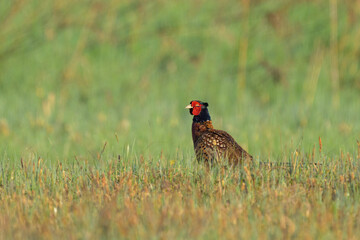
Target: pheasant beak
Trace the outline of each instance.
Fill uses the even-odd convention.
[[[185,109],[192,109],[193,108],[190,104],[186,106]]]

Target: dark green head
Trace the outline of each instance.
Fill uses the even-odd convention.
[[[190,102],[190,104],[185,108],[189,109],[190,114],[194,116],[193,119],[194,122],[202,122],[209,121],[211,120],[207,107],[208,107],[208,103],[197,100],[194,100]]]

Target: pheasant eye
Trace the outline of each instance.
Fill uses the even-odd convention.
[[[191,103],[192,107],[199,107],[202,105],[200,103],[196,101],[192,101]]]

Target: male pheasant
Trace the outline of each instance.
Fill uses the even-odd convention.
[[[234,139],[231,135],[224,131],[220,130],[214,129],[212,123],[209,113],[208,108],[208,103],[196,100],[195,100],[190,102],[190,104],[185,108],[189,109],[191,115],[193,115],[192,131],[192,135],[195,153],[198,161],[202,160],[208,163],[218,162],[224,159],[228,160],[231,165],[236,165],[243,162],[244,159],[252,160],[253,158],[250,154],[245,151]]]

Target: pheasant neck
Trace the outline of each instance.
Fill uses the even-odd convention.
[[[192,136],[194,145],[195,147],[195,144],[201,134],[209,129],[213,129],[212,121],[211,120],[207,120],[209,121],[197,122],[193,121],[192,126]]]
[[[211,121],[211,118],[209,112],[207,108],[203,109],[202,109],[199,115],[194,115],[193,120],[193,122],[201,123],[204,122]]]

